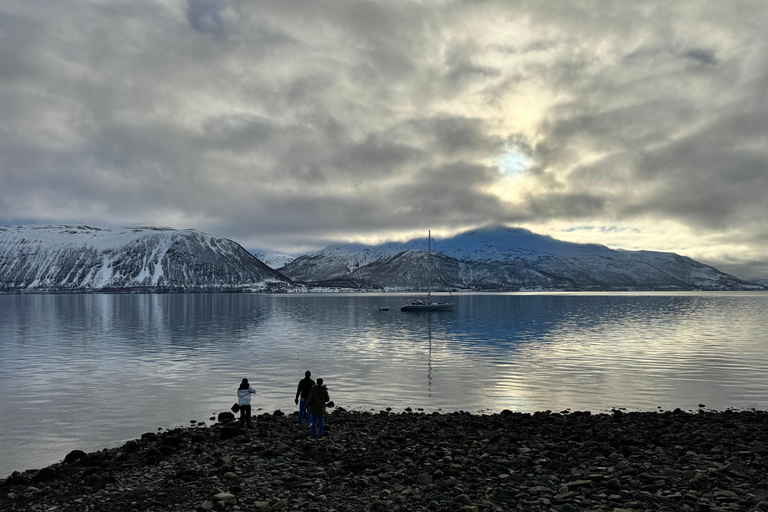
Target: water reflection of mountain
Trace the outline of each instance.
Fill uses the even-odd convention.
[[[701,297],[671,296],[571,295],[553,295],[463,296],[460,300],[460,305],[455,318],[446,320],[455,336],[466,344],[499,345],[508,345],[513,349],[515,344],[527,342],[543,342],[557,340],[555,333],[577,329],[596,330],[605,324],[630,323],[651,318],[662,320],[682,319],[687,317],[699,307]]]
[[[380,312],[378,306],[384,304],[397,305],[402,297],[394,295],[335,294],[327,296],[275,296],[270,299],[267,313],[260,321],[261,328],[276,332],[303,332],[307,337],[320,338],[337,333],[337,342],[354,350],[356,345],[363,344],[369,349],[373,346],[385,353],[392,340],[420,344],[431,340],[435,348],[476,354],[476,356],[507,359],[514,351],[571,340],[575,332],[599,335],[608,328],[646,323],[670,323],[687,321],[710,299],[705,296],[694,295],[590,294],[556,294],[460,295],[452,297],[457,304],[456,311],[402,315],[398,311]]]

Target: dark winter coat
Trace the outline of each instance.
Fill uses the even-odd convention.
[[[326,408],[326,403],[330,401],[330,400],[326,385],[314,385],[310,391],[307,403],[307,408],[312,416],[321,416],[325,414]]]
[[[297,388],[296,398],[300,397],[303,399],[307,398],[312,388],[315,384],[315,381],[308,377],[306,377],[300,381]]]

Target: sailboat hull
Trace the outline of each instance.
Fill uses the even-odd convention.
[[[401,306],[400,310],[410,312],[423,311],[427,312],[432,311],[454,311],[454,303],[432,303],[412,303]]]

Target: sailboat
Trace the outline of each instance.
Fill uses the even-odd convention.
[[[429,242],[428,257],[428,291],[426,297],[408,299],[404,305],[399,309],[402,311],[412,312],[421,311],[452,311],[454,308],[454,303],[442,302],[436,302],[431,299],[431,291],[432,269],[433,267],[431,255],[431,229],[428,233]]]

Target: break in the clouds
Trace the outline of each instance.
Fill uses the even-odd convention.
[[[299,251],[343,240],[369,241],[422,234],[428,228],[442,235],[485,224],[520,225],[567,240],[604,243],[616,247],[669,250],[703,260],[742,277],[768,277],[768,227],[768,38],[762,26],[768,7],[760,2],[465,1],[411,2],[340,0],[37,1],[7,0],[0,7],[0,222],[150,224],[191,227],[235,239],[246,247]]]

